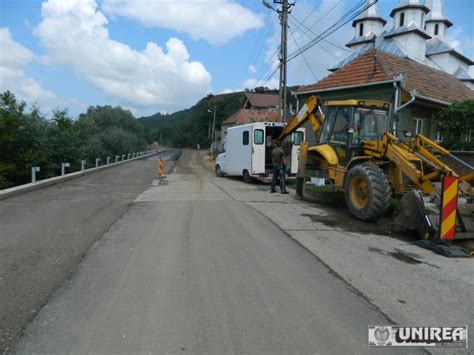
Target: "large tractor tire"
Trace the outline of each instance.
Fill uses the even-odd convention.
[[[345,180],[345,197],[346,203],[352,215],[358,219],[365,221],[374,221],[385,215],[389,205],[389,201],[391,193],[388,181],[383,171],[376,165],[369,163],[362,163],[350,169]]]

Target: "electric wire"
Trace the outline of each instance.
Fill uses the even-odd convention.
[[[367,6],[360,7],[366,2],[361,1],[343,15],[340,19],[330,26],[324,31],[306,44],[298,50],[294,52],[287,58],[286,63],[287,63],[311,48],[318,43],[345,25],[349,22],[354,19],[366,10],[378,2],[378,0],[376,0],[372,3]],[[273,76],[283,63],[280,64],[266,79],[261,86],[264,86]],[[341,1],[339,1],[336,5],[331,8],[331,10],[335,8]]]
[[[362,8],[358,8],[360,4],[364,4],[363,2],[359,3],[359,4],[349,11],[339,20],[312,40],[305,44],[300,50],[293,53],[287,58],[287,62],[292,60],[302,53],[306,51],[339,29],[362,13],[371,6],[377,2],[377,0],[375,2],[369,5]]]
[[[317,81],[318,81],[317,77],[311,67],[304,54],[302,54],[302,56],[308,68],[312,74],[316,82]],[[299,50],[300,48],[300,47],[293,32],[289,26],[290,33],[292,37],[293,38],[295,43]]]

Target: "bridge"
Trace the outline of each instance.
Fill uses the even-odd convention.
[[[270,194],[266,185],[243,183],[240,178],[216,178],[203,152],[170,150],[161,155],[165,162],[166,179],[157,180],[157,154],[0,201],[0,352],[31,353],[312,353],[366,353],[368,325],[387,324],[441,326],[470,325],[473,330],[474,308],[471,301],[474,288],[472,259],[448,259],[417,247],[408,239],[390,236],[383,225],[371,225],[353,220],[342,205],[295,200],[293,191],[290,195]]]

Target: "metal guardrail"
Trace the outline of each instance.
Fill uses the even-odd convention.
[[[109,163],[101,166],[98,164],[98,160],[96,158],[96,167],[85,169],[85,161],[81,160],[81,170],[76,172],[66,173],[66,168],[70,166],[68,163],[62,163],[61,168],[61,175],[54,177],[41,180],[37,180],[36,172],[40,172],[39,167],[32,167],[31,171],[32,175],[32,182],[27,184],[20,185],[6,189],[0,190],[0,200],[19,195],[27,192],[36,190],[62,182],[70,180],[102,170],[116,166],[164,152],[165,151],[152,150],[139,152],[127,155],[127,159],[124,159],[125,155],[121,155],[123,160],[119,161],[117,155],[114,163],[110,163],[110,156],[107,160]]]

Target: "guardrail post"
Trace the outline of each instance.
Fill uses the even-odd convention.
[[[100,158],[96,158],[95,163],[96,168],[99,167],[99,162],[101,159]]]
[[[86,161],[85,160],[81,160],[81,170],[83,173],[85,169],[85,165]]]
[[[131,155],[132,154],[128,153],[127,158],[127,160],[129,160]]]
[[[61,163],[61,176],[64,176],[65,174],[65,169],[70,167],[70,163]]]
[[[106,160],[106,165],[109,165],[110,163],[110,157],[108,156]]]
[[[126,156],[124,153],[122,156],[122,161],[124,161]]]
[[[36,183],[36,172],[40,172],[40,167],[32,167],[31,170],[31,181],[32,183]]]
[[[117,163],[119,158],[119,156],[115,156],[115,163]]]

